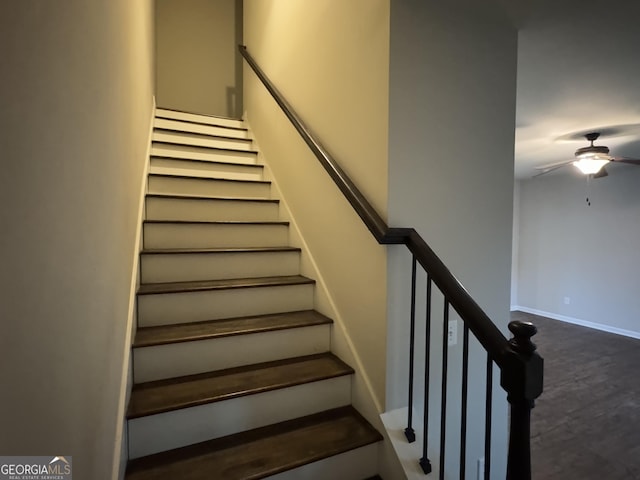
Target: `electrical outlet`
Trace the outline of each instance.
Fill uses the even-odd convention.
[[[564,303],[565,305],[569,305],[571,301],[570,297],[564,297]]]
[[[477,464],[477,480],[483,480],[485,477],[484,473],[485,467],[485,462],[484,457],[482,457],[478,459]]]
[[[449,346],[456,345],[457,343],[457,321],[455,320],[450,320],[448,323],[448,344]]]

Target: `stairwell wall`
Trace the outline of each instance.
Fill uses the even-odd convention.
[[[0,3],[0,49],[4,64],[2,79],[3,96],[0,122],[3,168],[0,177],[0,214],[3,224],[0,245],[2,254],[0,318],[2,322],[0,380],[2,386],[0,452],[4,455],[72,455],[75,478],[111,479],[122,419],[118,419],[126,344],[137,217],[152,105],[153,83],[153,4],[151,0],[95,2],[72,0],[61,3],[27,0]]]
[[[517,32],[499,10],[491,10],[488,3],[479,4],[462,0],[449,3],[408,0],[391,3],[389,164],[389,224],[414,227],[504,333],[509,319],[510,276],[513,196],[513,159],[515,120]],[[407,406],[411,258],[406,249],[393,246],[388,256],[389,337],[387,405],[390,409]],[[486,354],[472,341],[470,355],[468,472],[476,471],[478,458],[483,455],[484,389]],[[459,467],[460,388],[462,325],[458,319],[458,343],[449,350],[449,371],[447,454],[447,471],[453,476]],[[504,478],[507,430],[505,394],[494,380],[494,439],[493,478]],[[433,348],[431,352],[431,431],[432,461],[437,460],[440,407],[441,348]],[[417,333],[416,411],[423,405],[424,351],[424,330],[423,326]],[[419,277],[417,323],[424,326],[426,277],[422,273]],[[442,315],[434,313],[432,336],[438,341],[443,334]],[[442,312],[442,297],[434,295],[434,312]]]
[[[242,38],[242,0],[155,0],[156,36],[156,66],[157,102],[159,107],[176,109],[190,112],[238,118],[242,116],[242,59],[236,49]]]
[[[387,194],[388,38],[389,0],[293,2],[278,0],[249,0],[244,4],[244,42],[261,67],[313,131],[358,185],[382,215],[386,215]],[[386,325],[386,251],[378,245],[253,73],[246,66],[244,76],[244,97],[246,116],[274,176],[322,275],[367,375],[379,409],[384,405]]]

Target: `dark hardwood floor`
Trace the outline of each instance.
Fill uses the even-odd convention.
[[[640,341],[521,312],[512,312],[512,320],[532,321],[538,328],[538,333],[533,339],[545,361],[544,391],[532,413],[532,448],[533,480],[640,480]]]

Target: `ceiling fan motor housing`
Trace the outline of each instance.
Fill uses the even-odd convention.
[[[609,151],[609,148],[605,146],[597,146],[592,145],[580,148],[575,151],[575,156],[578,157],[589,153],[599,155],[608,155]]]

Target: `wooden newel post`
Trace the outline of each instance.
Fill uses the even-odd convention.
[[[511,406],[509,447],[506,480],[531,480],[530,423],[531,410],[534,406],[535,399],[539,397],[543,389],[543,360],[536,351],[536,345],[530,340],[537,332],[536,326],[529,322],[514,321],[509,324],[509,329],[514,336],[509,342],[511,349],[509,361],[506,367],[502,370],[501,384],[508,394],[507,398]]]

